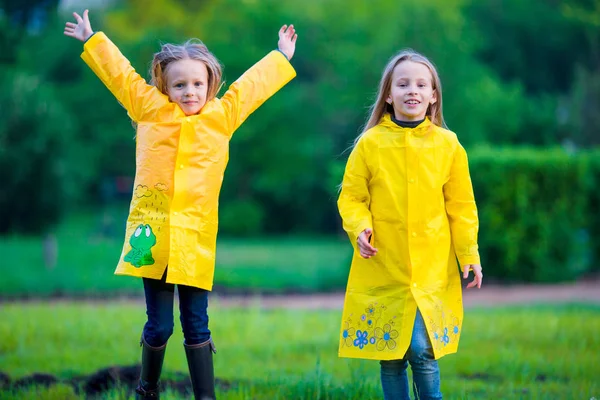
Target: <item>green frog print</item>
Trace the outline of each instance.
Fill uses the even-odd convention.
[[[155,261],[152,256],[151,249],[156,243],[156,237],[153,232],[151,226],[147,224],[140,224],[136,229],[129,241],[132,248],[124,257],[124,261],[130,263],[137,268],[146,265],[151,265],[155,263]]]

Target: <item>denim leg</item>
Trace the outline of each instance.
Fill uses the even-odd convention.
[[[433,351],[427,332],[423,318],[419,310],[417,310],[413,332],[410,346],[406,356],[410,363],[413,375],[413,388],[416,400],[435,400],[442,399],[442,395],[440,389],[440,375],[438,363],[434,358]]]
[[[207,312],[208,304],[208,291],[206,290],[190,286],[178,285],[178,289],[180,306],[180,318],[186,345],[195,345],[203,343],[210,339],[210,331],[208,327],[208,316]]]
[[[408,362],[403,359],[399,360],[390,360],[388,361],[384,360],[380,361],[381,369],[381,380],[384,397],[384,400],[410,400],[407,370]]]
[[[143,330],[143,334],[144,338],[149,345],[153,347],[160,347],[165,344],[173,333],[174,321],[173,309],[174,295],[174,285],[166,283],[166,270],[161,280],[143,278],[146,303],[146,312],[148,318]]]

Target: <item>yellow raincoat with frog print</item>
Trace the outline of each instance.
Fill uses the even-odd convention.
[[[228,143],[233,133],[251,113],[295,76],[295,71],[284,55],[278,51],[272,51],[231,85],[222,98],[209,100],[198,115],[186,116],[179,106],[139,76],[114,44],[103,33],[97,32],[85,43],[82,58],[125,108],[133,121],[137,124],[136,143],[136,172],[133,195],[126,227],[126,240],[115,274],[161,279],[168,264],[167,282],[211,290],[213,284],[218,216],[218,198],[228,157]]]
[[[422,313],[436,358],[456,352],[462,328],[463,312],[461,282],[456,257],[461,265],[480,264],[477,245],[478,217],[468,167],[467,157],[455,134],[433,124],[427,119],[415,128],[401,128],[386,114],[378,125],[365,132],[354,148],[347,163],[338,205],[344,228],[355,248],[346,293],[340,335],[339,356],[383,360],[402,359],[410,344],[417,307]],[[366,228],[373,228],[372,245],[379,250],[375,256],[367,259],[361,257],[357,248],[357,237]]]

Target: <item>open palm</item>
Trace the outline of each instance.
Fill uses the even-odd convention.
[[[293,25],[288,26],[284,24],[279,32],[279,38],[278,47],[280,51],[284,53],[289,61],[293,57],[295,50],[295,44],[297,39],[297,35]]]
[[[89,19],[88,14],[88,10],[83,11],[83,17],[78,14],[74,12],[73,15],[77,23],[67,22],[65,26],[64,34],[84,42],[90,37],[93,33]]]

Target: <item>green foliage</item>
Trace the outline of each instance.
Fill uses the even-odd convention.
[[[597,229],[597,201],[592,199],[597,189],[592,182],[596,183],[600,172],[599,163],[593,160],[600,158],[599,150],[573,154],[558,149],[542,151],[532,149],[506,149],[496,150],[481,148],[469,153],[471,174],[480,216],[480,251],[484,265],[488,265],[486,276],[508,281],[523,281],[534,282],[572,280],[593,269],[599,254],[592,254],[597,245],[594,234]]]
[[[519,94],[520,102],[507,113],[499,113],[500,121],[509,119],[517,122],[515,129],[507,131],[509,137],[516,133],[510,142],[545,145],[567,140],[582,146],[599,145],[600,131],[596,112],[600,95],[598,84],[600,76],[600,3],[596,0],[534,0],[525,2],[520,0],[483,0],[466,2],[465,14],[481,38],[474,54],[499,75],[494,80],[503,86],[517,83],[525,88]],[[505,142],[505,134],[498,132],[495,142]],[[483,95],[484,102],[488,103],[489,99]]]
[[[259,203],[253,200],[240,200],[229,202],[228,206],[223,209],[220,213],[219,220],[220,225],[226,227],[226,233],[236,236],[251,236],[258,232],[262,232],[265,220],[264,209]]]
[[[600,272],[600,239],[600,190],[597,189],[600,188],[600,158],[597,153],[591,152],[587,154],[587,168],[590,168],[586,174],[585,188],[587,195],[586,209],[585,218],[587,230],[587,236],[591,249],[592,258],[591,261],[591,271]]]
[[[3,112],[3,122],[0,126],[0,170],[11,173],[4,175],[0,197],[0,233],[11,231],[42,233],[58,221],[66,209],[74,188],[75,180],[70,180],[75,167],[69,163],[69,141],[73,134],[73,122],[70,114],[65,111],[52,88],[43,86],[37,76],[6,69],[0,75],[2,91],[0,91],[0,108]]]
[[[589,399],[600,394],[600,388],[597,378],[597,354],[591,350],[600,347],[600,309],[596,306],[552,306],[467,310],[459,353],[440,359],[444,399],[489,399],[522,398],[539,399]],[[216,377],[234,383],[229,390],[218,389],[218,399],[316,399],[323,400],[380,398],[379,364],[375,361],[337,358],[337,350],[340,327],[340,310],[318,311],[284,309],[268,310],[257,307],[238,309],[225,308],[218,301],[210,301],[211,331],[219,351],[214,357]],[[0,370],[15,379],[37,372],[49,373],[65,380],[111,366],[139,363],[140,351],[137,341],[145,318],[142,303],[119,302],[101,303],[6,304],[0,311]],[[177,327],[169,343],[163,370],[165,377],[188,373],[183,348],[181,330]],[[22,390],[12,395],[7,389],[0,394],[0,399],[30,399],[26,396],[35,392],[42,399],[58,399],[57,392],[69,399],[77,398],[61,387],[34,392]],[[126,400],[122,387],[101,398]],[[182,396],[166,395],[170,399],[182,399]]]

